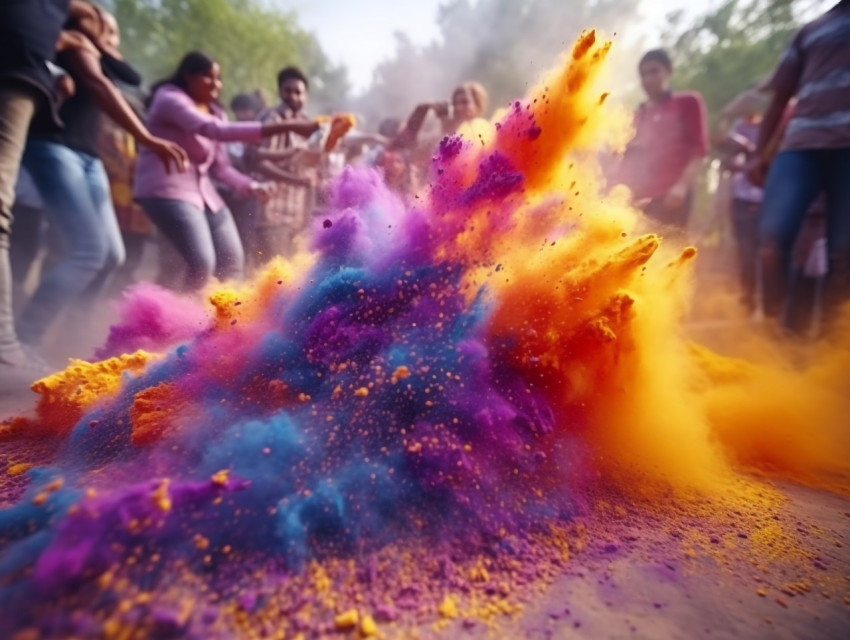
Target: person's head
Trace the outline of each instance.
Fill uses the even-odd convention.
[[[101,45],[104,50],[113,55],[117,54],[120,48],[120,31],[118,23],[114,15],[108,11],[100,10],[103,27],[99,44]]]
[[[97,4],[88,2],[92,10],[87,15],[70,18],[67,27],[81,32],[89,38],[98,49],[116,58],[120,58],[120,32],[118,22],[113,14]]]
[[[407,159],[402,151],[388,149],[381,152],[377,159],[376,165],[381,170],[385,182],[390,189],[401,192],[408,190],[410,186],[410,167]]]
[[[456,120],[461,121],[471,120],[475,118],[482,117],[487,107],[488,96],[486,91],[480,83],[471,82],[465,82],[457,87],[452,94],[452,106]]]
[[[380,121],[378,128],[378,134],[386,138],[391,139],[398,135],[402,127],[402,123],[398,118],[388,117]]]
[[[649,98],[659,97],[670,90],[670,81],[673,71],[672,61],[668,53],[662,49],[654,49],[645,53],[640,60],[638,68],[643,89]]]
[[[256,120],[259,112],[258,106],[254,97],[248,94],[238,94],[230,101],[230,108],[234,115],[236,121],[251,121]]]
[[[173,75],[163,82],[175,85],[182,89],[198,104],[211,104],[218,101],[222,85],[220,68],[217,62],[211,57],[203,52],[193,51],[184,56]]]
[[[287,106],[292,112],[298,114],[305,108],[308,100],[309,82],[305,74],[298,68],[294,66],[287,66],[278,73],[278,89],[281,102]]]

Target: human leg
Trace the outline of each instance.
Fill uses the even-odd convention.
[[[758,243],[759,209],[760,204],[733,198],[731,208],[733,230],[736,243],[740,279],[742,294],[742,300],[748,312],[754,312],[757,304],[756,297],[756,283]]]
[[[786,298],[790,268],[790,258],[794,243],[805,215],[820,189],[821,182],[814,151],[787,151],[779,154],[773,162],[766,182],[759,223],[759,262],[764,310],[766,315],[776,317],[781,314]]]
[[[22,312],[17,326],[23,343],[38,345],[52,321],[70,304],[95,287],[105,278],[104,273],[118,261],[123,260],[123,245],[115,246],[108,216],[112,205],[104,202],[97,176],[89,171],[93,164],[100,164],[97,159],[55,143],[40,141],[30,141],[23,159],[41,195],[51,224],[62,237],[64,248],[64,255],[43,277],[38,287]]]
[[[9,245],[12,226],[12,210],[17,179],[30,122],[35,113],[38,99],[35,90],[20,84],[3,81],[0,85],[0,365],[4,365],[0,375],[5,375],[6,367],[23,365],[27,359],[20,346],[15,331],[12,301],[12,275],[9,260]]]
[[[149,198],[140,201],[141,206],[162,235],[178,253],[185,265],[185,273],[180,290],[195,291],[202,288],[213,274],[216,263],[216,254],[210,227],[204,211],[184,201],[156,198]]]
[[[106,253],[103,267],[96,277],[89,285],[81,298],[82,304],[91,304],[105,289],[119,267],[123,265],[126,259],[126,249],[114,209],[108,178],[103,164],[99,159],[88,165],[87,170],[88,185],[95,208],[95,213],[99,219],[106,246]]]
[[[87,162],[86,171],[89,191],[105,242],[105,251],[103,265],[99,272],[95,274],[85,289],[73,300],[65,320],[65,333],[73,338],[75,349],[91,347],[99,343],[106,328],[103,317],[97,306],[119,267],[124,263],[126,252],[111,199],[108,178],[101,161],[93,158]]]
[[[850,301],[850,148],[822,150],[820,156],[820,169],[824,178],[827,217],[826,222],[827,247],[829,259],[829,267],[823,295],[823,317],[825,324],[829,326],[840,306]]]
[[[44,213],[41,209],[15,203],[13,211],[14,216],[13,232],[10,239],[9,256],[13,280],[13,298],[16,308],[26,300],[25,287],[32,275],[38,259],[41,254],[44,243]]]
[[[222,280],[233,279],[240,279],[244,276],[245,259],[244,252],[236,224],[229,209],[226,206],[214,213],[205,211],[215,249],[216,261],[215,276]]]

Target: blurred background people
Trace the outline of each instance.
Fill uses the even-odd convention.
[[[62,125],[58,112],[59,98],[56,81],[47,65],[56,55],[76,47],[94,48],[85,37],[61,30],[68,17],[74,17],[84,30],[100,21],[92,5],[75,0],[46,0],[42,2],[0,2],[0,392],[13,391],[27,386],[35,378],[49,370],[39,358],[20,344],[15,330],[12,300],[12,278],[8,252],[12,226],[15,189],[29,127],[34,120],[43,120],[43,126],[57,128]],[[70,87],[64,83],[66,93]]]
[[[750,178],[758,184],[765,180],[760,225],[760,262],[764,279],[765,311],[777,317],[783,313],[789,276],[792,272],[793,248],[808,210],[820,192],[824,192],[826,215],[826,245],[828,252],[828,280],[824,298],[824,315],[828,322],[839,306],[850,297],[850,0],[842,0],[833,8],[801,29],[791,43],[767,86],[773,95],[762,122],[754,157],[750,164]],[[774,158],[774,144],[782,127],[788,104],[795,96],[797,101]]]
[[[657,48],[644,54],[638,66],[642,88],[647,98],[637,109],[634,120],[635,134],[627,148],[620,169],[619,180],[630,187],[636,205],[660,224],[686,229],[694,202],[694,186],[708,151],[708,136],[706,110],[701,96],[693,92],[679,92],[671,90],[672,62],[666,51]]]
[[[114,270],[124,262],[125,251],[111,199],[108,179],[99,155],[98,142],[101,125],[101,114],[105,112],[144,145],[163,169],[178,172],[184,168],[186,156],[182,148],[171,142],[155,137],[146,129],[115,85],[117,81],[136,86],[142,81],[137,72],[123,60],[118,49],[120,41],[118,26],[112,15],[96,7],[100,29],[92,42],[97,49],[74,48],[60,53],[57,60],[71,74],[76,92],[63,103],[59,114],[66,127],[59,131],[36,123],[31,130],[23,160],[39,192],[51,225],[62,238],[63,256],[42,277],[39,285],[24,307],[17,322],[17,331],[23,343],[39,348],[49,327],[72,302],[78,309],[70,328],[82,331],[86,323],[86,317]],[[69,22],[69,28],[85,38],[77,19]]]
[[[489,122],[484,118],[488,105],[487,92],[479,82],[467,81],[458,86],[453,92],[450,102],[423,103],[417,106],[408,118],[393,142],[393,146],[400,147],[414,148],[418,146],[418,137],[429,114],[432,113],[438,118],[442,135],[459,134],[471,140],[478,140],[479,136],[489,135]],[[436,144],[437,140],[431,140],[424,144],[430,152]]]
[[[213,58],[203,52],[191,52],[185,55],[172,75],[155,85],[148,111],[148,125],[152,131],[185,147],[189,155],[188,169],[184,174],[170,173],[145,149],[140,153],[135,176],[134,195],[157,228],[176,250],[185,266],[185,273],[177,288],[187,291],[200,290],[213,275],[221,279],[240,278],[244,271],[244,251],[232,214],[213,185],[212,176],[241,195],[253,195],[266,201],[274,191],[271,183],[255,181],[231,166],[225,142],[259,142],[262,138],[292,132],[307,136],[318,128],[317,123],[305,120],[272,123],[250,122],[229,122],[218,102],[222,85],[220,67]]]
[[[256,227],[262,204],[254,193],[244,194],[232,189],[228,185],[218,182],[216,187],[233,216],[246,257],[246,266],[250,267],[252,248],[255,244]],[[258,101],[256,94],[239,93],[230,100],[230,109],[236,122],[249,122],[258,120],[263,109],[262,103]],[[239,141],[227,143],[228,156],[233,167],[243,174],[252,175],[256,158],[253,146]]]
[[[109,183],[111,197],[118,225],[125,248],[125,259],[123,264],[118,267],[113,276],[110,289],[114,294],[118,294],[136,281],[136,273],[142,262],[144,251],[152,237],[154,227],[141,208],[133,199],[133,180],[138,154],[138,149],[135,138],[108,118],[102,118],[98,146],[100,154]],[[127,100],[138,114],[143,111],[143,106],[138,100]]]
[[[728,211],[735,243],[741,289],[741,302],[749,316],[754,316],[761,311],[757,284],[757,263],[759,212],[763,195],[761,187],[752,183],[746,173],[745,169],[755,150],[764,104],[764,100],[756,87],[752,87],[735,98],[723,109],[718,127],[717,144],[721,159],[721,168],[730,180]]]
[[[257,153],[256,172],[261,178],[274,181],[276,185],[275,192],[262,208],[257,220],[254,240],[249,250],[255,267],[278,255],[289,257],[294,253],[296,236],[305,228],[315,202],[319,176],[320,152],[310,148],[307,138],[289,133],[285,133],[268,138]],[[308,119],[305,113],[309,98],[309,80],[298,67],[290,66],[281,69],[277,77],[280,102],[277,106],[266,111],[261,118],[263,122],[269,125]]]

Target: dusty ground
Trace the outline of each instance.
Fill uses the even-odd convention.
[[[565,575],[554,583],[543,597],[528,606],[515,622],[500,625],[500,637],[553,639],[560,638],[776,638],[845,639],[850,635],[850,499],[829,493],[785,484],[779,489],[789,499],[775,514],[800,545],[797,553],[783,557],[757,559],[766,550],[754,548],[752,537],[725,536],[719,545],[711,545],[711,536],[697,524],[691,529],[676,521],[625,518],[570,561]],[[680,534],[685,541],[694,536],[708,538],[709,545],[671,543],[670,536]],[[707,546],[723,547],[717,554],[704,551]],[[482,630],[473,636],[485,637],[490,633]]]

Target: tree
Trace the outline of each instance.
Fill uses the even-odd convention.
[[[673,30],[665,37],[676,64],[675,84],[679,87],[698,91],[703,95],[711,118],[716,119],[724,105],[749,86],[767,78],[775,67],[805,17],[825,3],[809,0],[728,0],[715,9],[697,18],[690,27],[680,30],[682,13],[670,15]]]
[[[275,76],[278,70],[288,64],[300,65],[311,79],[311,94],[315,111],[338,109],[346,98],[349,88],[346,69],[330,63],[315,37],[298,26],[295,15],[270,8],[259,0],[112,0],[111,7],[122,28],[122,49],[129,60],[140,67],[148,83],[164,77],[173,71],[183,54],[194,49],[207,51],[221,63],[224,80],[224,93],[227,98],[238,92],[260,89],[268,96],[276,96]]]

